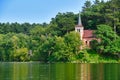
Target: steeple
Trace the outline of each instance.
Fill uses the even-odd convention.
[[[78,23],[75,27],[75,32],[78,32],[80,34],[80,38],[82,41],[84,32],[84,27],[82,25],[80,13],[80,10],[79,12]]]
[[[79,12],[78,24],[80,26],[82,26],[81,18],[80,11]]]

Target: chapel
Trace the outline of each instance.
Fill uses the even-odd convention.
[[[80,34],[80,38],[83,42],[83,46],[81,47],[86,47],[90,48],[90,42],[95,39],[96,39],[93,33],[95,31],[93,30],[84,30],[84,26],[82,24],[80,13],[79,14],[78,23],[75,27],[75,32],[78,32]]]

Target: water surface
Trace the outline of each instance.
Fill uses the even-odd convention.
[[[0,80],[120,80],[120,64],[87,64],[71,63],[55,63],[45,64],[37,62],[19,63],[17,62],[13,63],[1,62],[0,65]]]

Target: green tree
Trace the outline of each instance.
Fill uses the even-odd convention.
[[[60,36],[62,36],[71,31],[72,30],[74,30],[74,26],[75,26],[77,20],[76,19],[76,15],[73,14],[75,13],[69,12],[65,13],[58,13],[55,18],[52,18],[52,21],[50,23],[50,28],[52,29],[52,32],[55,32],[53,30],[57,30],[56,31],[55,33]]]
[[[40,55],[39,53],[40,57],[39,55],[39,60],[46,61],[44,62],[49,61],[50,56],[53,54],[54,50],[54,45],[55,45],[54,41],[54,37],[49,37],[51,36],[47,37],[46,39],[41,45],[38,49],[39,49]]]
[[[1,51],[0,50],[1,54],[2,57],[1,58],[2,61],[11,61],[12,59],[11,58],[13,47],[13,45],[10,39],[11,38],[13,34],[12,33],[10,34],[11,33],[4,35],[0,35],[1,37],[0,47]]]
[[[100,0],[95,0],[94,3],[96,5],[98,5],[100,2]]]
[[[84,4],[83,8],[82,6],[83,11],[89,11],[92,5],[92,3],[91,2],[87,0]]]
[[[98,45],[96,45],[97,50],[101,53],[103,53],[114,54],[119,53],[119,48],[118,50],[119,46],[119,43],[118,45],[119,39],[119,38],[115,32],[114,32],[110,26],[104,25],[98,25],[98,28],[95,34],[96,34],[96,36],[100,41],[99,40]]]
[[[80,50],[80,46],[82,45],[82,40],[81,42],[79,33],[73,32],[69,32],[71,33],[67,34],[64,36],[65,40],[65,44],[67,45],[67,49],[68,49],[70,53],[69,56],[70,56],[69,59],[70,57],[69,61],[74,60],[74,57],[75,59],[78,54]]]
[[[32,36],[39,37],[44,34],[45,36],[45,28],[44,28],[41,26],[35,26],[34,28],[30,30],[30,33]]]
[[[17,61],[28,61],[30,59],[28,55],[28,49],[26,48],[18,48],[20,49],[16,49],[14,55],[14,60]]]
[[[64,38],[55,36],[55,40],[54,43],[55,43],[54,47],[54,51],[50,57],[50,61],[65,61],[63,62],[68,61],[69,55],[70,52],[67,50],[67,46],[65,45]]]

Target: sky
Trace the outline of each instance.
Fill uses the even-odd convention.
[[[77,12],[81,11],[82,7],[84,4],[86,0],[0,0],[0,22],[4,23],[9,22],[11,23],[12,22],[25,23],[23,22],[36,23],[42,23],[44,22],[49,23],[52,17],[53,19],[57,14],[59,12],[63,13],[64,12],[70,12],[79,13]]]

